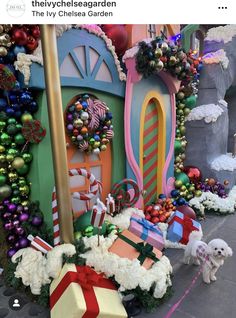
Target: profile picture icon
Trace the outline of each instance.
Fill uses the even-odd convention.
[[[22,16],[25,12],[25,4],[23,0],[8,0],[6,6],[6,10],[8,14],[12,17],[17,18]]]
[[[13,308],[20,307],[19,300],[18,299],[14,299],[13,305],[11,306],[15,307]]]

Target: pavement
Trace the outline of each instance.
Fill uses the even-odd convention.
[[[191,290],[179,307],[170,318],[236,318],[236,277],[235,273],[236,255],[236,214],[222,217],[218,216],[207,216],[206,220],[201,222],[204,235],[204,240],[207,242],[214,238],[223,238],[235,252],[232,258],[227,259],[224,266],[217,272],[217,281],[208,285],[204,284],[200,276]],[[165,316],[173,304],[175,304],[182,296],[191,283],[200,268],[193,265],[184,265],[182,261],[183,257],[183,250],[171,249],[167,249],[166,254],[170,259],[174,272],[173,282],[174,294],[167,302],[162,305],[153,313],[148,314],[143,311],[137,318],[165,318]],[[32,317],[39,318],[50,318],[49,310],[37,305],[36,303],[32,303],[25,295],[16,292],[14,289],[5,287],[2,280],[0,278],[0,318],[28,318]],[[13,308],[14,300],[19,298],[20,308]],[[65,317],[57,317],[60,318],[67,318]]]

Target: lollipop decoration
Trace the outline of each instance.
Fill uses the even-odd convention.
[[[107,198],[106,199],[107,214],[112,215],[110,216],[114,216],[115,210],[115,201],[113,197],[112,197],[110,193],[109,193]]]
[[[28,144],[29,143],[33,143],[38,144],[42,141],[46,134],[46,129],[41,126],[41,122],[37,120],[28,120],[24,122],[22,129],[22,134],[23,136],[26,140],[26,142],[22,150],[22,153]]]
[[[116,206],[114,215],[120,213],[123,208],[131,207],[135,205],[135,204],[138,200],[140,195],[140,191],[138,186],[136,182],[131,179],[125,179],[120,182],[115,184],[114,185],[111,192],[112,197],[115,199],[115,204]],[[130,193],[127,188],[127,186],[131,187],[134,193],[132,197],[131,199]]]
[[[82,152],[92,152],[98,155],[102,151],[106,151],[107,146],[114,135],[112,123],[112,114],[109,109],[105,103],[97,99],[92,99],[87,95],[82,96],[84,97],[79,97],[77,101],[72,105],[67,108],[66,115],[66,130],[73,144]]]
[[[91,218],[91,225],[94,227],[98,228],[98,247],[100,244],[100,240],[99,236],[100,234],[100,230],[104,221],[105,215],[107,210],[105,205],[104,205],[102,201],[99,200],[99,198],[97,198],[97,202],[96,205],[93,206]]]
[[[88,193],[84,193],[76,192],[73,193],[73,198],[80,200],[87,201],[91,200],[98,192],[99,190],[101,193],[101,186],[99,182],[96,179],[93,174],[89,173],[87,170],[83,169],[72,169],[70,170],[69,171],[69,176],[74,176],[78,175],[83,176],[89,180],[90,184],[90,188]],[[57,203],[56,191],[55,187],[54,187],[52,195],[52,207],[53,221],[54,241],[54,246],[60,244],[60,236],[59,223],[59,219]]]

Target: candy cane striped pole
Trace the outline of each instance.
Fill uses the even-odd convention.
[[[38,236],[34,237],[34,236],[30,234],[31,235],[28,235],[27,239],[31,241],[31,245],[30,246],[35,249],[42,252],[42,253],[47,254],[48,252],[49,251],[53,249],[54,248],[45,241]]]
[[[69,171],[69,176],[74,176],[79,175],[83,176],[89,180],[90,184],[89,193],[85,193],[75,192],[72,195],[73,198],[80,200],[87,201],[92,199],[97,193],[99,191],[101,192],[102,187],[100,182],[99,182],[95,179],[94,175],[88,172],[87,170],[83,169],[72,169],[70,170]],[[54,187],[52,195],[52,209],[53,221],[54,241],[54,246],[59,245],[60,243],[60,235],[59,218],[57,204],[56,191],[55,187]]]

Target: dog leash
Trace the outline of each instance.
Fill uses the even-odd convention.
[[[191,290],[194,286],[197,280],[201,274],[203,270],[203,267],[206,261],[201,265],[201,267],[200,269],[194,277],[191,283],[184,293],[182,297],[179,300],[179,301],[174,304],[170,309],[164,318],[170,318],[174,312],[175,312],[182,302],[187,296]]]

